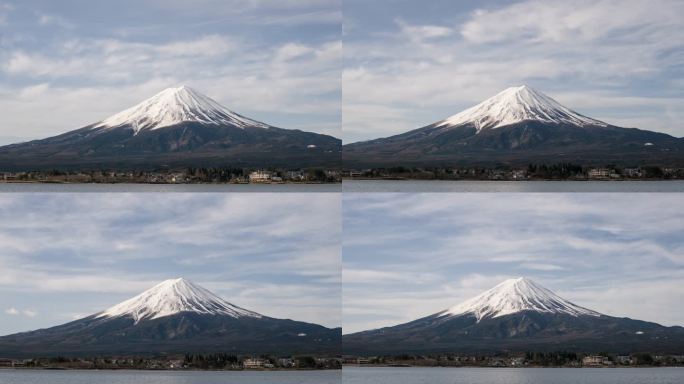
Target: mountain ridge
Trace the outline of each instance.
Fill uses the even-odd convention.
[[[547,313],[562,313],[574,316],[586,315],[593,316],[601,316],[600,313],[578,306],[562,298],[551,291],[539,285],[530,279],[525,277],[509,279],[473,298],[439,313],[438,316],[448,317],[469,314],[474,314],[478,322],[485,318],[494,318],[526,310]]]
[[[528,86],[509,88],[472,107],[437,122],[392,136],[343,145],[343,165],[349,169],[407,166],[444,167],[475,166],[493,167],[504,166],[522,167],[532,163],[552,164],[561,162],[593,166],[619,165],[628,166],[644,166],[648,165],[684,167],[684,138],[676,138],[667,134],[634,128],[619,127],[580,114],[562,105],[550,97]]]
[[[302,130],[278,128],[238,114],[222,106],[212,99],[187,86],[166,89],[136,105],[95,123],[48,138],[0,147],[0,171],[71,170],[125,170],[146,171],[164,169],[211,167],[233,167],[294,169],[299,168],[329,168],[336,169],[341,167],[341,140],[331,136]]]
[[[472,123],[477,127],[478,133],[484,129],[493,129],[529,120],[560,124],[565,123],[580,126],[609,126],[604,122],[587,117],[569,109],[550,97],[526,85],[511,87],[476,105],[437,123],[437,127],[452,127]]]
[[[164,281],[134,297],[111,307],[95,315],[96,318],[110,318],[122,316],[130,316],[134,318],[136,325],[140,320],[160,318],[183,312],[192,312],[201,314],[226,315],[237,318],[244,316],[251,317],[262,317],[262,315],[231,304],[208,290],[183,278],[177,278]]]
[[[401,324],[343,335],[343,350],[345,354],[379,355],[413,353],[486,353],[538,351],[558,351],[628,353],[643,352],[684,353],[684,327],[666,327],[653,322],[609,316],[576,305],[528,279],[510,279],[485,292],[446,310]]]
[[[123,126],[130,126],[136,133],[143,129],[158,129],[186,122],[196,122],[211,125],[231,124],[240,127],[251,127],[269,128],[269,125],[240,115],[219,104],[214,100],[190,87],[184,85],[177,87],[171,87],[163,90],[150,98],[92,125],[92,129],[103,128],[113,128]]]
[[[226,352],[230,353],[292,355],[297,354],[336,355],[341,353],[341,328],[330,328],[308,322],[270,317],[233,305],[195,283],[179,278],[164,281],[136,296],[95,314],[63,324],[47,328],[13,334],[0,337],[0,356],[20,358],[32,357],[104,355],[109,356],[124,356],[169,354]]]

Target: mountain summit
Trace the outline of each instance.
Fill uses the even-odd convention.
[[[213,125],[231,125],[242,128],[251,127],[269,128],[268,125],[242,116],[224,107],[212,99],[187,86],[166,89],[136,105],[93,125],[92,129],[126,126],[137,132],[143,129],[157,129],[167,127],[186,122],[194,122]]]
[[[436,124],[440,127],[452,127],[470,124],[474,125],[478,132],[484,129],[497,128],[526,121],[536,121],[554,124],[569,124],[581,127],[588,126],[605,127],[609,124],[582,115],[569,109],[550,97],[530,87],[524,85],[522,86],[508,88],[494,96],[474,106],[448,118]]]
[[[62,325],[0,337],[0,356],[15,357],[84,356],[124,356],[195,353],[278,354],[305,354],[338,355],[340,351],[341,328],[333,329],[307,322],[269,317],[234,305],[199,285],[182,278],[164,281],[134,297],[95,314]]]
[[[177,278],[164,281],[137,296],[116,305],[98,314],[95,318],[111,318],[123,316],[132,317],[137,322],[147,319],[155,319],[184,312],[189,312],[208,315],[227,315],[235,318],[246,317],[260,318],[260,314],[238,307],[224,300],[206,289],[183,278]]]
[[[576,305],[564,299],[526,277],[507,280],[477,296],[438,314],[447,317],[455,316],[472,315],[476,317],[478,322],[486,318],[495,318],[524,311],[533,311],[541,313],[548,313],[565,314],[573,316],[601,316],[599,313]]]
[[[587,353],[601,351],[615,353],[649,352],[654,353],[684,353],[684,327],[667,327],[650,322],[609,316],[584,308],[562,298],[550,290],[527,278],[508,279],[475,297],[448,309],[407,323],[350,334],[343,336],[343,350],[345,354],[377,355],[415,353],[484,353],[542,351],[573,351]]]
[[[341,166],[341,140],[331,136],[298,130],[278,128],[241,115],[228,109],[209,97],[187,86],[181,86],[166,89],[134,106],[93,124],[52,137],[0,147],[0,171],[71,170],[163,170],[208,167],[259,168],[307,168],[312,167],[337,168]]]
[[[372,167],[419,166],[457,167],[466,166],[494,166],[507,165],[524,168],[531,163],[543,164],[570,163],[589,166],[605,166],[609,164],[627,166],[684,166],[684,140],[662,133],[632,128],[622,128],[580,114],[561,104],[549,96],[528,86],[523,85],[506,89],[474,106],[447,118],[417,129],[393,136],[366,141],[347,144],[343,146],[343,162],[346,168],[355,169]]]

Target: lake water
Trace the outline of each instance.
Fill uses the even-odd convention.
[[[680,384],[684,383],[684,368],[604,368],[592,369],[570,368],[397,368],[372,368],[344,367],[343,372],[343,384],[350,384]]]
[[[42,183],[0,183],[0,193],[7,192],[127,192],[243,192],[341,192],[341,183],[333,184],[64,184]]]
[[[91,371],[19,370],[0,370],[0,384],[145,384],[301,384],[339,384],[341,380],[341,370],[311,371],[255,371],[251,372],[239,371],[210,372],[202,371],[189,372],[175,371]]]
[[[342,192],[407,192],[411,193],[422,192],[684,192],[684,180],[642,181],[476,181],[404,180],[343,180],[342,187]]]

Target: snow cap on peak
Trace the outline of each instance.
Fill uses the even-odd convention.
[[[240,128],[253,127],[268,128],[268,125],[242,116],[224,107],[214,100],[190,87],[185,85],[167,88],[148,99],[134,106],[112,116],[94,125],[92,129],[107,128],[114,128],[124,126],[130,126],[136,133],[145,129],[158,129],[186,122],[194,122],[211,125],[232,125]]]
[[[565,314],[573,316],[587,315],[592,316],[601,316],[597,312],[578,306],[564,299],[530,279],[525,277],[520,277],[506,280],[481,294],[458,305],[441,312],[437,316],[449,316],[474,315],[478,321],[484,318],[494,318],[524,311],[531,311],[547,313]]]
[[[479,132],[484,129],[493,129],[525,121],[537,121],[556,124],[569,124],[577,126],[607,126],[606,123],[584,116],[564,106],[545,94],[526,85],[507,88],[494,96],[474,106],[448,118],[438,123],[438,127],[453,127],[468,124],[473,124]]]
[[[182,312],[191,312],[209,315],[227,315],[235,318],[244,317],[261,317],[260,314],[238,307],[228,302],[204,288],[182,277],[165,280],[144,292],[130,299],[120,303],[96,315],[97,318],[106,318],[126,316],[134,319],[136,323],[142,320],[159,318],[176,314]]]

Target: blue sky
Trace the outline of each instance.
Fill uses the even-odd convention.
[[[343,331],[347,333],[402,323],[446,309],[474,296],[508,278],[526,276],[579,305],[610,315],[658,322],[665,325],[684,325],[684,292],[681,288],[684,280],[684,197],[679,194],[520,194],[513,193],[465,194],[349,194],[343,197]]]
[[[339,196],[335,194],[147,194],[86,194],[3,194],[0,201],[0,335],[57,325],[98,312],[135,295],[166,279],[184,277],[209,289],[236,305],[270,316],[308,321],[333,327],[341,325],[340,258],[341,217]]]
[[[344,69],[343,74],[343,138],[346,143],[396,134],[426,125],[459,112],[511,86],[526,84],[545,93],[578,112],[616,125],[660,131],[680,137],[684,136],[684,20],[684,2],[677,0],[530,0],[516,1],[388,0],[380,1],[346,0],[343,4]]]
[[[0,145],[23,140],[41,138],[81,127],[100,120],[135,104],[170,86],[188,85],[208,95],[234,111],[279,127],[301,129],[341,136],[341,0],[303,0],[287,1],[265,0],[129,0],[115,1],[65,0],[0,0]]]

